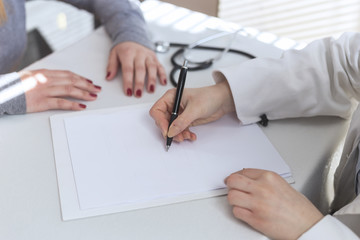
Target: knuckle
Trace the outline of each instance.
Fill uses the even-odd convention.
[[[135,84],[135,89],[143,89],[144,85],[144,81],[136,81]]]
[[[56,104],[58,108],[62,109],[66,108],[66,101],[63,99],[60,98],[56,100]]]
[[[128,47],[123,49],[122,48],[121,54],[127,57],[130,56],[132,56],[132,49]]]
[[[151,107],[149,111],[149,115],[152,116],[153,116],[153,110],[154,112],[153,107]]]
[[[253,184],[253,182],[241,175],[239,175],[238,178],[239,180],[237,181],[242,181],[244,186],[247,188],[247,189],[252,188]]]
[[[240,175],[238,174],[234,173],[230,175],[227,180],[229,184],[230,183],[234,183],[232,182],[236,181],[237,177],[237,175]]]
[[[236,197],[234,196],[236,195],[234,190],[229,190],[227,197],[229,203],[232,204],[234,201]]]
[[[274,172],[270,171],[268,171],[263,174],[264,179],[270,182],[272,182],[276,181],[279,177],[279,175]]]
[[[166,95],[172,95],[175,91],[175,89],[173,88],[168,90],[167,90],[165,94]]]
[[[228,187],[233,186],[234,182],[234,177],[232,173],[230,176],[229,175],[226,181],[227,186],[230,186]]]
[[[79,108],[79,104],[75,102],[72,102],[70,107],[72,111],[73,110],[77,110]]]
[[[153,59],[147,63],[147,66],[150,68],[156,68],[158,64],[156,64],[156,63]]]
[[[180,115],[173,123],[174,130],[175,128],[178,132],[179,131],[187,127],[188,125],[185,118],[184,117]]]
[[[134,70],[134,69],[132,65],[123,65],[122,70],[123,72],[130,73],[128,72],[132,73]]]
[[[127,48],[125,49],[124,49],[120,52],[117,51],[115,54],[115,56],[118,55],[120,59],[121,60],[126,61],[133,60],[134,58],[134,56],[131,50]]]
[[[265,205],[258,201],[256,201],[254,200],[251,204],[251,208],[252,212],[257,213],[261,213],[261,214],[267,211],[268,210],[265,206]]]
[[[88,97],[89,97],[89,92],[85,91],[81,91],[80,93],[84,99]]]
[[[257,194],[262,197],[266,198],[272,195],[273,193],[273,189],[267,186],[262,185],[258,185],[257,188]]]
[[[136,71],[142,73],[144,73],[146,70],[144,65],[139,65],[137,66],[136,67]]]
[[[73,74],[72,73],[69,77],[70,80],[73,85],[76,83],[77,79],[75,75]]]
[[[67,95],[71,95],[73,92],[73,87],[70,85],[66,85],[65,87],[64,85],[64,90]]]
[[[228,177],[227,182],[229,186],[233,186],[237,185],[241,182],[246,185],[252,184],[250,182],[250,181],[243,176],[239,174],[235,173],[232,174]]]
[[[162,74],[166,74],[166,72],[164,68],[161,64],[158,64],[158,71]]]
[[[148,82],[152,82],[150,83],[156,82],[156,76],[152,75],[149,75],[148,78]]]
[[[67,70],[64,70],[64,73],[68,76],[69,76],[70,79],[71,75],[73,75],[71,71]]]
[[[154,118],[156,111],[155,107],[153,106],[149,111],[150,116],[153,118]]]

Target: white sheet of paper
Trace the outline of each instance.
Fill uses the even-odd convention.
[[[257,125],[241,126],[235,116],[225,116],[216,122],[191,128],[199,136],[196,142],[173,143],[168,152],[165,151],[165,141],[148,113],[150,105],[137,105],[139,106],[124,107],[107,111],[88,111],[84,114],[71,115],[63,118],[68,143],[70,160],[67,164],[71,163],[74,176],[66,176],[74,181],[79,207],[78,214],[69,214],[68,219],[159,205],[217,195],[226,193],[225,186],[223,180],[230,174],[243,168],[260,168],[274,171],[285,176],[291,175],[289,168]],[[61,201],[63,211],[69,203],[74,205],[75,201],[66,201],[75,197],[63,196],[72,193],[68,190],[61,192],[65,187],[59,187],[61,196],[65,199]],[[61,160],[57,156],[54,141],[55,156],[57,164],[61,168]],[[58,170],[58,176],[64,180],[64,171]],[[76,209],[75,205],[67,209]]]

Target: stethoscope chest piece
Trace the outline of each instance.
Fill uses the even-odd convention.
[[[170,43],[165,41],[159,41],[155,42],[155,51],[159,53],[167,53],[170,49]]]

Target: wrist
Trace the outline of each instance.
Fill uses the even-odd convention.
[[[297,237],[298,238],[308,231],[324,218],[324,215],[317,209],[312,210],[307,216],[307,218],[303,220],[301,225],[301,222],[298,227],[299,227]]]
[[[222,104],[221,106],[224,112],[224,113],[228,113],[236,111],[235,110],[235,105],[231,90],[229,85],[227,81],[221,81],[215,85],[217,88],[218,92],[219,92]]]

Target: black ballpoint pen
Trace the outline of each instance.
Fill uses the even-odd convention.
[[[183,91],[185,84],[186,76],[188,68],[187,65],[188,61],[186,60],[185,60],[181,69],[180,72],[177,86],[175,98],[173,110],[170,118],[169,127],[170,127],[173,121],[177,118],[179,109],[180,107],[181,99]],[[167,137],[166,144],[166,151],[168,151],[172,142],[172,137]]]

